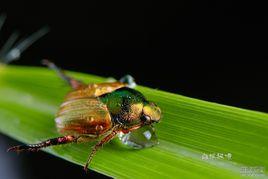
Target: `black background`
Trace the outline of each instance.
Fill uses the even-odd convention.
[[[249,2],[239,3],[228,1],[222,3],[202,2],[196,3],[189,1],[176,1],[180,4],[160,4],[150,3],[139,5],[117,3],[119,4],[90,1],[90,3],[70,3],[64,2],[59,5],[45,1],[32,3],[27,3],[23,1],[9,1],[5,4],[1,4],[0,11],[6,13],[8,17],[3,30],[0,35],[1,39],[0,44],[4,42],[14,29],[19,30],[23,38],[46,24],[50,26],[51,32],[26,51],[20,60],[13,64],[40,66],[40,59],[45,58],[50,59],[65,69],[106,76],[112,76],[118,79],[125,74],[130,74],[134,76],[138,84],[172,92],[192,97],[239,107],[268,112],[267,85],[268,66],[267,57],[267,34],[268,30],[267,25],[268,21],[267,16],[262,10],[256,9]],[[40,152],[39,154],[24,154],[18,158],[11,155],[12,160],[20,160],[16,165],[23,162],[24,178],[51,178],[63,176],[68,177],[86,177],[81,167],[70,165],[69,163]],[[7,146],[15,142],[2,136]],[[90,171],[89,176],[100,176]]]

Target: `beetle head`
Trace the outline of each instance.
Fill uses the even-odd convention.
[[[155,122],[159,122],[161,117],[161,112],[160,108],[153,103],[151,102],[152,103],[145,104],[143,107],[141,119],[144,124],[146,125],[151,124]]]

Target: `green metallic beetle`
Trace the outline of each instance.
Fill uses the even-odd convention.
[[[97,150],[101,148],[102,145],[110,141],[118,134],[122,142],[127,145],[137,148],[148,147],[156,144],[156,137],[153,128],[151,127],[153,123],[159,122],[161,117],[161,109],[153,103],[146,100],[146,98],[139,92],[129,87],[135,85],[133,78],[129,75],[116,82],[110,82],[94,84],[85,84],[64,74],[55,64],[47,60],[43,60],[43,64],[56,71],[61,78],[68,82],[73,90],[67,94],[56,116],[55,120],[57,128],[62,137],[55,138],[44,141],[37,144],[22,145],[11,147],[8,151],[36,151],[42,148],[50,146],[70,143],[75,142],[86,142],[99,140],[92,150],[85,165],[84,169],[87,170],[88,166]],[[144,136],[141,137],[138,131],[141,130]],[[149,140],[154,138],[155,141]]]

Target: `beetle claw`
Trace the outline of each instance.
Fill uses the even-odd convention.
[[[14,147],[11,147],[7,149],[7,152],[14,151]]]
[[[14,146],[9,148],[8,147],[7,152],[15,152],[19,154],[22,150],[21,151],[20,146]]]
[[[119,81],[123,83],[126,83],[127,84],[129,88],[135,88],[137,85],[134,79],[131,75],[126,75],[122,77]]]
[[[86,164],[83,169],[85,172],[86,173],[88,173],[88,166]]]

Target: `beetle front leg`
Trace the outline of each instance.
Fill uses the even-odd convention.
[[[123,83],[126,83],[129,88],[135,88],[137,84],[136,83],[134,79],[131,75],[126,75],[122,77],[122,79],[121,77],[119,81]]]
[[[49,147],[49,146],[65,144],[73,142],[76,142],[78,138],[70,135],[69,135],[67,136],[66,136],[50,139],[47,140],[36,144],[20,145],[12,147],[7,150],[8,152],[11,151],[19,152],[24,151],[32,151],[32,152],[40,150],[42,148]]]
[[[84,169],[87,173],[88,166],[92,160],[97,151],[106,143],[107,143],[115,137],[117,133],[117,131],[114,131],[105,137],[94,146],[90,154],[84,167]]]
[[[42,59],[42,64],[45,65],[56,72],[60,78],[61,78],[67,82],[73,89],[77,89],[86,85],[82,82],[66,75],[63,71],[52,62],[46,59],[44,59],[43,61]]]

